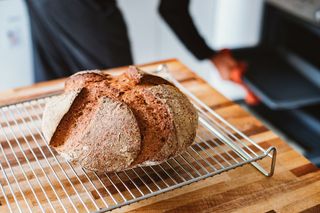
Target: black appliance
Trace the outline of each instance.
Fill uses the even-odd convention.
[[[256,106],[249,106],[249,108],[298,144],[305,150],[305,156],[316,164],[320,166],[320,0],[270,0],[265,2],[261,36],[259,44],[253,48],[233,50],[235,56],[248,62],[248,69],[244,76],[244,81],[253,92],[261,99],[262,103]]]

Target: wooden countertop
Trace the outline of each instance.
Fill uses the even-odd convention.
[[[228,121],[260,144],[267,146],[275,146],[278,151],[275,174],[270,179],[264,176],[251,166],[247,165],[166,193],[161,194],[116,210],[116,212],[126,211],[141,212],[300,212],[320,212],[320,170],[291,148],[276,135],[265,127],[262,123],[243,109],[238,105],[228,100],[222,95],[211,87],[203,80],[178,61],[174,59],[140,66],[146,70],[152,70],[162,63],[166,63],[172,73],[184,86]],[[26,87],[9,90],[4,92],[0,92],[0,105],[5,105],[29,99],[59,93],[63,88],[64,79],[57,80],[41,83]],[[107,71],[114,73],[121,72],[126,68],[115,68]]]

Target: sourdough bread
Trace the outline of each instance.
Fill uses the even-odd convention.
[[[68,160],[79,164],[85,168],[93,171],[106,172],[120,171],[142,165],[151,165],[159,163],[184,151],[190,146],[195,138],[198,118],[197,112],[185,95],[169,82],[162,78],[144,72],[135,67],[130,67],[128,71],[118,76],[112,76],[95,70],[91,71],[80,72],[68,78],[65,84],[65,93],[47,102],[42,121],[42,131],[50,146]]]

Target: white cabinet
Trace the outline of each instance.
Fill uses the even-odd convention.
[[[212,31],[210,42],[213,47],[218,49],[228,47],[233,48],[253,46],[258,43],[260,32],[260,26],[262,15],[263,4],[263,0],[243,0],[239,1],[231,0],[216,0],[213,12],[214,15],[213,20],[213,25],[214,27]]]

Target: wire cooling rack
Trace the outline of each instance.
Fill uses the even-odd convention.
[[[115,173],[103,174],[87,171],[81,167],[70,164],[49,147],[40,130],[41,119],[45,104],[51,97],[38,99],[1,107],[0,114],[0,211],[25,212],[103,212],[136,202],[158,194],[184,186],[246,164],[250,164],[266,176],[272,176],[275,168],[276,150],[273,146],[265,149],[246,136],[227,122],[193,95],[174,79],[167,74],[166,67],[162,65],[157,72],[168,78],[188,96],[198,111],[199,115],[199,125],[195,142],[186,152],[159,165],[142,167]],[[258,163],[266,157],[270,163],[268,168],[264,168]]]

